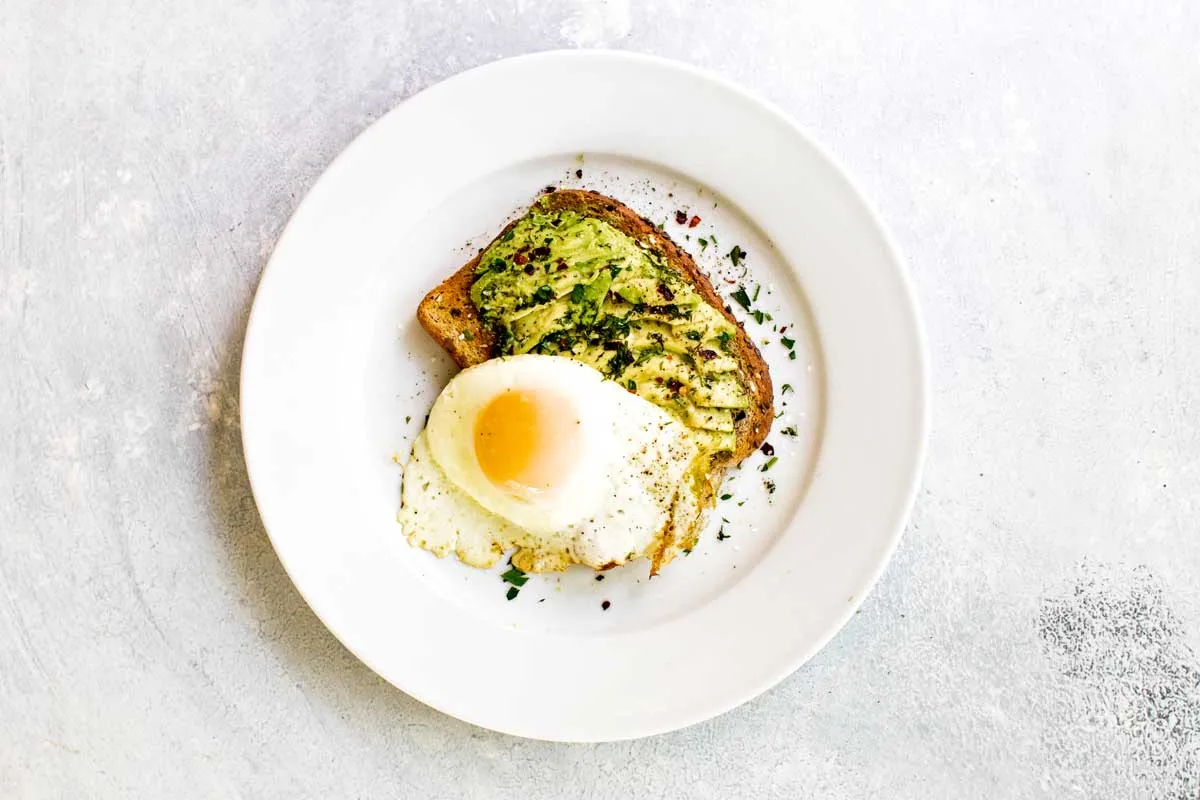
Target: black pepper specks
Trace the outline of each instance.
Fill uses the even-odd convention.
[[[610,608],[611,604],[609,600],[604,600],[601,604],[602,610],[606,611]]]

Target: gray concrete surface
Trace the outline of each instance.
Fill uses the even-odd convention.
[[[1200,121],[1200,12],[1194,3],[872,2],[431,2],[228,0],[189,4],[0,0],[0,798],[606,797],[1195,798],[1200,788]],[[588,747],[522,741],[478,730],[429,710],[384,683],[340,647],[298,597],[269,547],[248,490],[239,444],[236,374],[249,301],[272,244],[300,198],[353,135],[405,97],[468,66],[531,50],[594,44],[657,53],[712,68],[775,99],[837,154],[893,227],[917,281],[932,343],[935,421],[923,490],[897,558],[854,622],[813,661],[770,693],[717,720],[652,740]]]

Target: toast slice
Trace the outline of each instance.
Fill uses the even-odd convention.
[[[719,311],[737,330],[728,350],[737,363],[737,373],[749,399],[749,406],[735,424],[735,448],[714,458],[707,476],[711,494],[719,485],[726,468],[740,462],[763,444],[774,418],[773,389],[769,372],[759,350],[687,252],[678,246],[659,228],[617,200],[592,191],[562,189],[546,194],[537,201],[539,210],[545,212],[570,211],[603,221],[635,241],[645,249],[660,252],[668,266],[693,287],[706,303]],[[429,335],[446,350],[460,367],[466,368],[498,356],[495,338],[476,310],[470,296],[480,258],[490,245],[427,294],[418,307],[417,318]],[[519,222],[519,218],[508,225],[493,241],[498,240]]]

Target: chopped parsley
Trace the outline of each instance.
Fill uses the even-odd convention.
[[[767,319],[767,315],[763,311],[755,309],[752,313],[753,317],[758,324],[763,324],[764,320]]]
[[[697,241],[698,241],[701,247],[701,252],[705,251],[709,243],[709,239],[702,237],[698,237]]]
[[[732,494],[722,494],[719,499],[723,501],[726,501],[732,498]]]
[[[501,575],[501,580],[515,587],[522,587],[528,581],[528,577],[523,571],[513,565],[510,569]]]
[[[756,285],[754,293],[752,299],[755,302],[757,302],[761,289],[761,285]]]
[[[774,481],[768,480],[764,480],[764,485],[769,495],[774,493],[776,490],[776,485]]]
[[[509,588],[506,594],[506,600],[510,601],[517,597],[520,590],[515,586]]]
[[[735,245],[731,250],[728,255],[735,267],[739,266],[746,256],[748,254],[737,245]]]
[[[718,541],[723,541],[732,537],[724,532],[724,524],[719,529],[716,537]]]
[[[760,467],[759,470],[761,472],[766,472],[772,468],[776,464],[778,460],[778,456],[773,456]]]
[[[785,394],[789,392],[794,390],[791,384],[784,383],[781,389],[781,394]]]
[[[739,285],[738,289],[731,295],[733,299],[747,311],[750,311],[752,301],[743,287]]]
[[[554,299],[554,293],[552,287],[544,283],[537,289],[532,297],[533,303],[538,305],[547,303]]]
[[[796,354],[794,350],[790,350],[792,351],[789,351],[789,360],[796,360]]]
[[[729,353],[729,346],[732,339],[732,334],[728,331],[723,331],[718,335],[718,340],[722,350]]]
[[[791,339],[783,335],[780,340],[783,345],[789,349],[793,349],[796,343],[794,339]]]
[[[634,357],[632,351],[622,341],[615,351],[607,366],[608,375],[615,378],[623,372],[625,368],[634,363]]]
[[[789,426],[781,429],[781,434],[793,437],[798,437],[798,432],[796,426]]]

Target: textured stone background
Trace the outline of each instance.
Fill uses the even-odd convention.
[[[1192,1],[1094,4],[940,0],[925,2],[500,2],[229,0],[195,3],[0,0],[0,798],[249,797],[483,797],[1196,798],[1200,785],[1200,31],[1200,11]],[[710,67],[773,98],[838,155],[893,227],[917,281],[931,337],[935,421],[924,486],[899,555],[854,622],[813,661],[770,693],[715,721],[652,740],[588,747],[522,741],[481,731],[427,709],[382,682],[337,644],[297,596],[269,547],[248,490],[239,446],[235,379],[248,305],[261,268],[291,211],[329,162],[363,127],[415,91],[467,67],[529,50],[597,44],[660,54]]]

